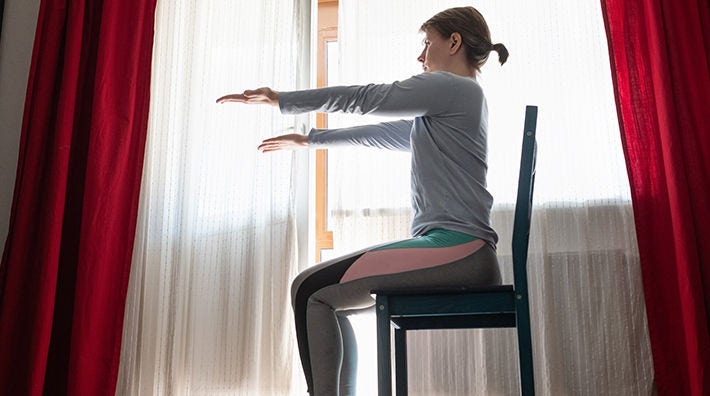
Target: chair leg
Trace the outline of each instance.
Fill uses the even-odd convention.
[[[407,396],[408,391],[407,376],[407,351],[406,330],[395,328],[394,334],[395,342],[395,364],[396,396]]]
[[[517,327],[520,371],[521,389],[522,396],[534,396],[535,392],[534,383],[533,359],[529,310],[527,304],[523,307],[517,307]]]
[[[391,371],[391,358],[390,321],[387,297],[378,295],[376,298],[377,336],[378,366],[378,396],[391,396],[392,392]]]

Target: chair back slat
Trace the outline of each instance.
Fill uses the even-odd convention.
[[[512,244],[513,257],[514,285],[517,294],[527,295],[527,275],[526,266],[528,251],[529,234],[531,221],[533,191],[535,175],[536,149],[536,142],[537,106],[526,106],[522,150],[514,222]]]

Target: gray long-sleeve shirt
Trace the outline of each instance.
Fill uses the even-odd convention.
[[[441,228],[467,233],[495,245],[498,238],[490,223],[490,215],[493,199],[486,187],[487,157],[487,104],[481,88],[475,79],[444,72],[429,72],[389,84],[372,84],[361,86],[344,86],[279,93],[279,106],[282,113],[291,114],[314,111],[323,112],[341,112],[412,118],[370,125],[336,129],[311,129],[307,142],[312,145],[334,146],[347,144],[398,150],[411,151],[411,188],[413,209],[412,236],[421,235],[432,229]]]

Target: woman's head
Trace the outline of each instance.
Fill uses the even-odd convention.
[[[508,57],[508,52],[505,46],[499,43],[495,44],[491,42],[490,32],[484,17],[474,8],[469,6],[452,8],[440,12],[432,17],[421,26],[420,30],[426,34],[424,50],[418,59],[423,63],[425,71],[434,71],[447,70],[457,59],[464,59],[468,67],[478,73],[483,65],[487,61],[490,51],[497,51],[500,63],[504,64]]]

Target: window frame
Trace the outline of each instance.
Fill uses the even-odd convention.
[[[315,241],[315,263],[321,262],[321,250],[333,248],[333,233],[327,229],[327,170],[328,156],[327,149],[316,149],[315,154]],[[327,42],[337,42],[338,36],[338,0],[318,0],[318,10],[317,67],[317,77],[316,88],[328,87],[327,74]],[[316,128],[327,128],[327,113],[316,113]]]

